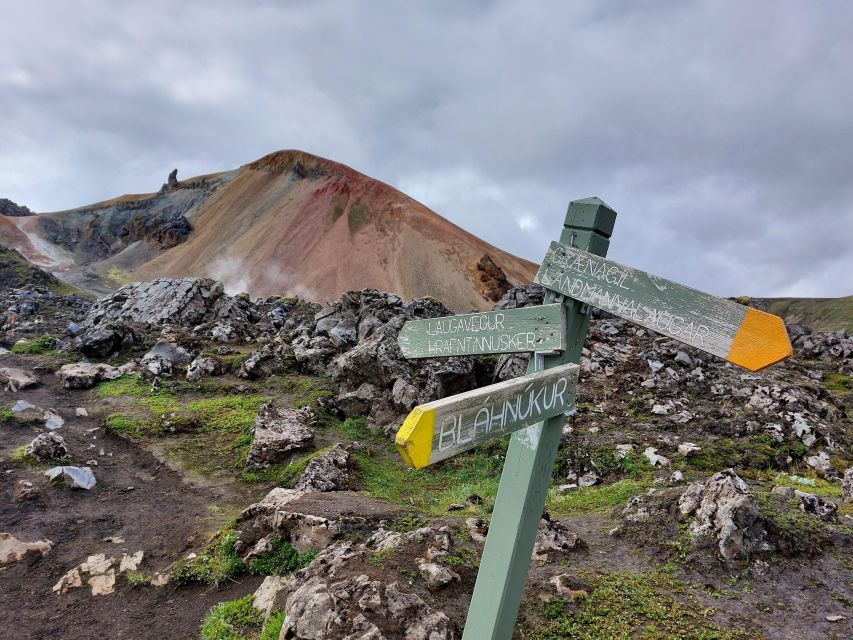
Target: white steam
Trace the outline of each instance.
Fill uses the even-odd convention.
[[[266,295],[286,295],[314,301],[319,300],[319,295],[317,291],[306,285],[294,275],[286,272],[275,264],[265,264],[257,267],[252,271],[241,257],[233,256],[224,256],[214,260],[208,270],[209,276],[222,282],[226,293],[233,295],[247,291],[251,296]]]

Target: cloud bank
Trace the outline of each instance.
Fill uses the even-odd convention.
[[[183,177],[235,167],[279,148],[298,148],[337,160],[402,189],[446,217],[488,241],[537,262],[558,233],[569,200],[597,194],[620,213],[609,253],[613,259],[717,294],[828,296],[853,295],[853,6],[849,3],[759,2],[438,2],[426,3],[209,1],[122,3],[102,1],[13,3],[2,0],[0,75],[0,194],[39,211],[71,208],[124,193],[155,191],[173,166]]]

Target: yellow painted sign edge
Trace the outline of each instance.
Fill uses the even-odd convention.
[[[410,466],[419,469],[429,465],[434,433],[435,409],[425,409],[420,406],[412,410],[395,436],[395,444],[403,460]]]
[[[792,347],[783,321],[780,317],[749,307],[743,320],[732,342],[726,360],[752,371],[757,371],[779,362],[793,355]],[[767,340],[772,336],[774,340]]]

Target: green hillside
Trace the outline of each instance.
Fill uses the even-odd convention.
[[[61,281],[51,274],[28,262],[18,251],[0,244],[0,289],[11,288],[18,288],[31,285],[44,287],[60,295],[78,294],[82,293],[79,289]]]
[[[770,312],[784,318],[787,323],[801,324],[819,331],[834,331],[844,328],[849,332],[853,333],[853,295],[839,298],[770,298],[764,299]]]

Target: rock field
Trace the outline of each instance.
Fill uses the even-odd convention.
[[[393,448],[393,435],[413,406],[524,374],[528,357],[515,355],[405,360],[395,340],[405,321],[451,314],[441,302],[427,298],[408,301],[376,290],[353,291],[322,306],[296,298],[232,296],[214,279],[161,279],[128,285],[97,301],[33,286],[0,289],[0,638],[271,638],[315,640],[447,640],[461,636],[508,439],[497,440],[422,471],[407,470]],[[851,638],[853,630],[853,339],[846,332],[820,333],[798,325],[788,326],[795,357],[756,374],[595,310],[582,357],[577,414],[565,424],[515,635],[519,639],[596,638]],[[542,303],[541,287],[510,288],[495,304],[503,309]]]

